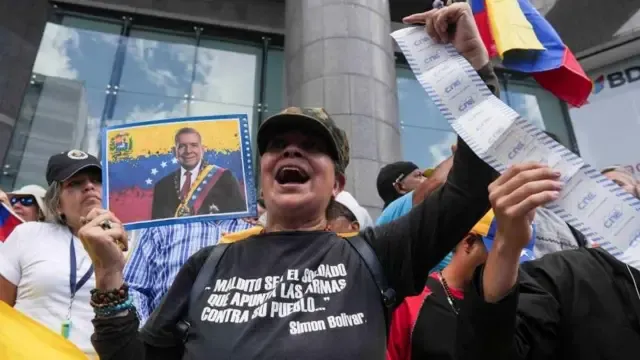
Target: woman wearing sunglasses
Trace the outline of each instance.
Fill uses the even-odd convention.
[[[14,212],[22,219],[27,222],[34,221],[44,221],[45,217],[44,196],[47,190],[37,185],[27,185],[19,189],[6,195],[7,198],[6,203],[11,206]]]

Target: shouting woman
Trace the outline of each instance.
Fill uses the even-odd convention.
[[[114,241],[126,241],[125,233],[116,228],[104,231],[100,224],[118,221],[110,212],[94,210],[79,234],[94,261],[97,285],[91,297],[95,312],[93,343],[102,360],[181,359],[385,359],[386,310],[381,299],[379,284],[353,242],[327,230],[326,211],[333,199],[344,187],[349,148],[345,134],[322,109],[291,108],[266,120],[258,131],[262,189],[269,216],[263,231],[227,246],[213,273],[201,274],[208,280],[202,288],[195,288],[196,298],[190,295],[202,266],[220,247],[209,247],[198,252],[184,265],[163,301],[141,330],[122,277],[124,258]],[[404,217],[381,227],[364,229],[358,236],[379,262],[381,271],[399,301],[422,290],[430,269],[449,252],[489,208],[487,188],[496,173],[459,140],[453,168],[446,183]],[[468,4],[462,3],[411,17],[412,21],[426,23],[429,33],[435,29],[449,40],[486,80],[496,81]],[[530,181],[543,180],[551,176],[550,170],[521,175]],[[176,326],[186,316],[188,327],[187,333],[176,333]],[[449,25],[455,25],[455,34],[446,33]]]

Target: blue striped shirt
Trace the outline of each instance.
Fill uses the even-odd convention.
[[[223,234],[241,231],[253,227],[248,223],[239,219],[190,223],[151,228],[142,230],[140,238],[125,268],[124,278],[129,286],[142,326],[154,309],[158,306],[162,298],[167,292],[179,270],[192,254],[205,247],[216,244]]]

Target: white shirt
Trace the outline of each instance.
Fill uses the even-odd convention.
[[[191,170],[185,170],[182,166],[180,169],[180,187],[179,189],[181,190],[185,182],[186,178],[186,174],[187,172],[191,172],[191,185],[193,185],[193,183],[197,177],[199,173],[201,166],[202,162],[201,161]]]
[[[17,286],[17,296],[14,308],[20,311],[59,334],[63,323],[66,319],[70,302],[70,241],[72,237],[70,230],[63,225],[41,222],[27,222],[16,227],[0,249],[0,274],[11,283]],[[95,316],[90,304],[90,290],[96,287],[94,274],[76,293],[71,313],[71,326],[69,340],[88,355],[94,355],[95,351],[90,341],[90,337],[94,330],[91,321]],[[91,261],[80,240],[73,236],[77,267],[76,281],[80,280],[90,267]]]

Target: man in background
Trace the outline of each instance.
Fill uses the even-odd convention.
[[[254,225],[240,219],[197,222],[156,227],[141,230],[141,234],[138,243],[133,249],[124,271],[124,277],[129,286],[138,314],[141,326],[160,303],[163,297],[167,292],[179,270],[186,262],[189,257],[204,247],[217,244],[224,234],[239,232],[250,228]]]
[[[485,262],[496,232],[496,225],[493,211],[489,211],[471,230],[452,252],[452,260],[444,269],[432,272],[422,293],[405,299],[394,312],[389,335],[387,354],[387,360],[401,360],[422,359],[451,360],[455,359],[455,344],[458,314],[464,297],[464,290],[471,280],[476,268]],[[533,239],[531,239],[520,260],[521,262],[533,259]]]
[[[386,207],[378,218],[376,224],[378,226],[388,223],[408,213],[414,205],[418,205],[430,194],[440,186],[445,183],[449,172],[453,164],[453,159],[456,149],[456,145],[452,145],[451,149],[452,154],[433,169],[427,169],[422,174],[422,179],[414,190],[400,197],[393,201]],[[451,260],[452,255],[450,252],[433,270],[442,270]],[[379,174],[378,179],[380,183],[381,176]],[[382,174],[385,167],[379,172]],[[380,185],[378,188],[380,193]],[[383,190],[386,187],[382,186]]]
[[[163,178],[154,186],[152,209],[152,219],[160,219],[207,214],[242,212],[247,210],[247,206],[238,182],[229,170],[213,165],[207,164],[204,158],[204,150],[200,133],[192,128],[186,127],[181,129],[175,134],[174,141],[175,146],[174,155],[181,168]]]
[[[425,179],[424,173],[420,171],[417,165],[411,162],[403,161],[399,161],[385,166],[380,170],[376,181],[378,193],[383,200],[385,209],[393,202],[404,195],[410,193],[420,185]]]

